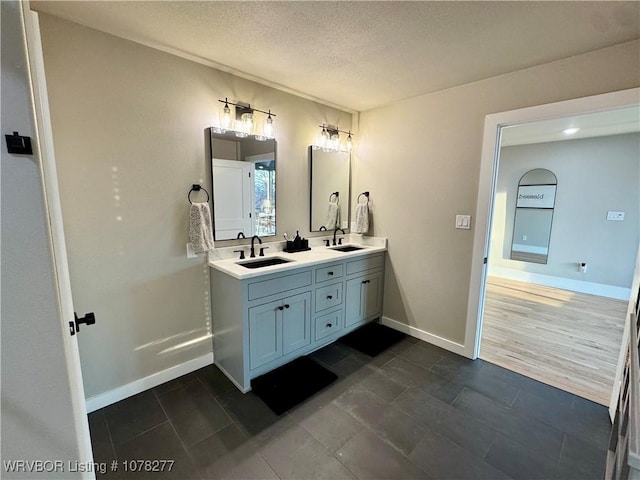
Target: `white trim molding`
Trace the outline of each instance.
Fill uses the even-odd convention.
[[[213,364],[213,351],[207,354],[161,371],[108,391],[86,399],[87,412],[89,413],[159,385],[166,382],[187,374],[206,366]]]
[[[460,344],[439,336],[384,316],[381,317],[382,324],[411,336],[427,342],[462,356],[469,356],[464,346]]]
[[[464,344],[472,359],[476,358],[479,352],[486,281],[486,267],[485,260],[488,256],[490,228],[499,156],[501,129],[506,126],[561,117],[615,109],[638,105],[640,97],[640,87],[625,90],[514,110],[486,115],[485,119],[482,151],[476,208],[476,226],[474,234],[471,271],[467,309],[467,318]]]
[[[519,281],[525,282],[582,293],[628,301],[631,293],[631,289],[622,287],[584,281],[529,272],[498,267],[489,267],[488,275]]]

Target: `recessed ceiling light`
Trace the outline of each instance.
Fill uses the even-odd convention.
[[[575,128],[568,128],[564,130],[563,131],[564,134],[568,135],[572,135],[579,131],[581,129],[573,127]]]

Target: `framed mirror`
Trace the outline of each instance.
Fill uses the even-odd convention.
[[[251,238],[254,234],[262,237],[276,235],[276,141],[272,139],[260,141],[252,137],[238,138],[233,132],[225,133],[215,133],[209,128],[210,138],[213,206],[212,214],[214,241],[244,238]]]
[[[309,146],[310,175],[310,231],[332,230],[339,228],[347,229],[349,225],[350,179],[350,154],[345,151],[325,151]]]
[[[529,171],[522,176],[518,185],[511,252],[510,259],[543,264],[547,263],[557,184],[556,175],[546,169],[535,169]]]

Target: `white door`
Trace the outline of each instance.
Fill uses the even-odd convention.
[[[28,10],[28,3],[1,1],[2,67],[2,122],[6,132],[15,131],[31,139],[33,154],[11,154],[2,142],[2,324],[2,465],[6,477],[14,476],[7,470],[22,471],[22,477],[46,476],[61,478],[95,478],[93,472],[81,473],[76,465],[88,466],[92,461],[91,449],[76,336],[71,336],[69,323],[74,319],[54,159],[52,155],[51,136],[37,17]]]
[[[252,187],[251,174],[252,164],[248,162],[218,159],[213,159],[214,232],[215,240],[233,239],[237,238],[238,233],[242,232],[246,237],[251,237],[253,233],[251,213],[252,209]]]

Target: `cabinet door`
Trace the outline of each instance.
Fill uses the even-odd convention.
[[[382,281],[382,273],[377,273],[375,274],[367,275],[365,278],[365,283],[363,284],[362,300],[363,304],[362,309],[364,313],[364,318],[369,318],[373,316],[381,314],[381,307],[382,297],[381,293]]]
[[[346,305],[345,326],[352,325],[380,313],[381,307],[382,272],[378,272],[348,280],[347,282],[345,299]]]
[[[250,308],[249,311],[249,339],[250,361],[250,369],[256,368],[282,356],[282,322],[281,318],[283,310],[282,301],[276,301]]]
[[[285,355],[310,344],[311,340],[311,335],[310,330],[311,326],[310,315],[310,306],[311,292],[306,293],[286,298],[281,302],[284,308],[281,313],[282,317],[283,354]]]

